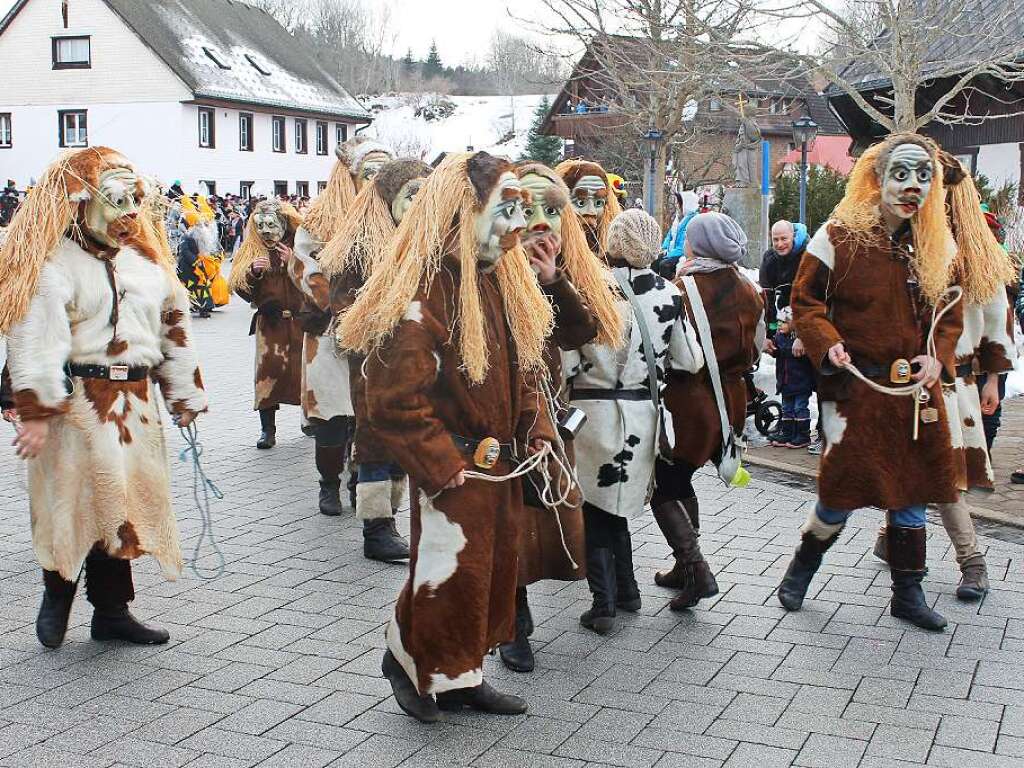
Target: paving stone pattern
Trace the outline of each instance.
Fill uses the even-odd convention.
[[[258,422],[251,409],[252,340],[246,336],[250,312],[238,302],[196,326],[214,411],[199,421],[207,468],[226,496],[214,506],[217,536],[227,561],[224,576],[205,582],[192,575],[168,584],[148,560],[136,564],[137,614],[171,629],[173,641],[166,647],[141,648],[93,643],[88,636],[89,605],[78,599],[67,643],[56,652],[37,645],[33,624],[42,586],[30,545],[24,469],[7,448],[0,455],[0,766],[239,768],[243,766],[446,766],[568,768],[591,765],[721,768],[804,766],[883,768],[1019,768],[1024,762],[1024,589],[1021,544],[985,537],[995,589],[982,607],[960,605],[950,596],[958,578],[943,531],[932,530],[928,589],[952,624],[943,635],[913,630],[887,616],[888,576],[868,553],[880,516],[867,511],[856,517],[828,558],[803,612],[786,615],[773,595],[814,496],[768,476],[743,489],[725,490],[710,474],[701,474],[702,545],[719,578],[722,594],[690,614],[667,611],[670,593],[653,586],[653,572],[666,566],[671,555],[648,512],[632,521],[636,570],[645,597],[642,612],[622,617],[618,631],[604,639],[580,629],[576,620],[589,603],[585,583],[544,583],[531,587],[539,668],[531,675],[512,674],[488,658],[485,673],[496,686],[528,698],[529,715],[507,719],[460,713],[431,728],[401,714],[379,672],[383,630],[405,570],[363,560],[360,529],[351,513],[334,520],[317,514],[312,441],[300,434],[297,408],[281,411],[278,448],[264,453],[253,448]],[[187,552],[200,530],[187,466],[174,464],[174,492]],[[176,433],[168,438],[174,459],[183,442]],[[206,548],[200,564],[210,567],[216,560]]]

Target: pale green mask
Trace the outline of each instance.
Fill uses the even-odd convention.
[[[423,186],[425,179],[421,177],[412,179],[404,184],[391,204],[391,212],[396,225],[400,223],[411,205],[416,195]]]
[[[526,228],[522,238],[524,242],[551,233],[560,236],[562,225],[562,208],[565,204],[564,193],[559,194],[558,188],[553,181],[541,175],[530,173],[521,178],[524,195],[523,213],[526,221]]]
[[[386,152],[376,151],[368,153],[359,166],[355,181],[357,191],[362,189],[366,182],[374,178],[383,166],[392,159]]]
[[[85,224],[91,236],[103,244],[114,247],[119,247],[137,231],[137,217],[141,200],[137,175],[126,168],[115,168],[102,173],[97,188],[87,203],[84,212]]]
[[[504,253],[515,247],[519,239],[519,233],[526,225],[522,202],[522,186],[518,178],[512,172],[505,172],[500,178],[475,222],[475,230],[479,247],[478,254],[479,261],[489,266],[497,265]]]

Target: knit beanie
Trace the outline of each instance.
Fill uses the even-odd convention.
[[[738,223],[727,215],[717,212],[708,212],[695,216],[690,222],[686,231],[686,240],[695,257],[712,259],[729,264],[737,263],[747,255],[747,236]]]
[[[649,267],[660,253],[662,237],[661,229],[656,220],[641,209],[628,209],[615,218],[610,225],[608,233],[608,256],[612,259],[622,259],[632,267],[640,269]]]

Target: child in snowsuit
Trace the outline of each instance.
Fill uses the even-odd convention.
[[[787,306],[777,311],[778,329],[773,338],[775,348],[777,389],[782,398],[782,415],[778,429],[770,435],[771,445],[776,447],[805,448],[810,444],[810,422],[809,399],[814,389],[813,367],[806,355],[794,356],[793,349],[796,338],[792,320],[792,309]]]

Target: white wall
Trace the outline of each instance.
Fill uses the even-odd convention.
[[[1021,155],[1019,144],[1015,143],[1008,143],[1004,144],[986,145],[980,147],[977,159],[977,171],[986,175],[993,187],[999,187],[1007,181],[1019,183],[1020,179]]]

